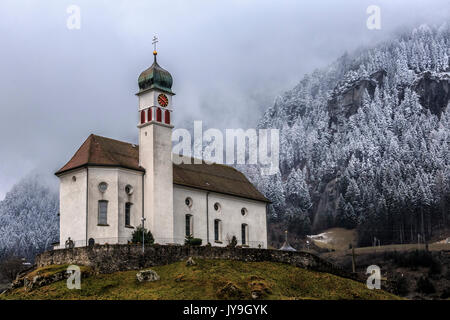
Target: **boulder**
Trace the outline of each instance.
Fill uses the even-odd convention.
[[[69,275],[65,269],[64,271],[58,272],[51,275],[46,276],[42,275],[37,275],[30,279],[26,276],[23,280],[23,284],[26,290],[30,290],[44,286],[59,281],[67,279]]]
[[[242,290],[233,283],[229,281],[226,285],[217,291],[217,297],[221,299],[242,299],[244,298],[244,294]]]
[[[18,278],[12,282],[11,287],[13,289],[20,288],[18,287],[23,287],[24,285],[24,278]]]
[[[148,281],[146,282],[151,282],[160,280],[160,276],[153,270],[150,269],[148,270],[141,271],[136,274],[137,281],[139,282]]]
[[[254,299],[260,299],[266,296],[272,292],[263,279],[255,279],[250,282],[249,285],[251,293],[251,298]]]
[[[192,257],[189,257],[187,261],[186,262],[186,266],[192,266],[196,265],[196,263],[193,259]]]

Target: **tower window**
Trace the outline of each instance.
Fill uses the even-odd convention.
[[[160,108],[157,108],[156,111],[156,121],[161,122],[162,120],[161,121],[162,117],[162,113]]]
[[[147,111],[147,117],[148,121],[152,121],[152,108],[149,108]]]
[[[220,212],[221,208],[220,204],[219,203],[215,203],[214,206],[214,210]]]
[[[107,213],[108,201],[104,200],[99,200],[98,203],[98,225],[107,225]]]
[[[185,236],[188,237],[192,236],[193,234],[193,216],[189,214],[188,213],[185,217]]]
[[[141,124],[144,124],[145,122],[145,112],[143,109],[140,114],[140,120]]]
[[[131,211],[132,203],[128,202],[125,205],[125,225],[127,226],[131,226]]]
[[[189,197],[185,199],[185,204],[190,208],[191,208],[193,204],[193,200]]]
[[[249,211],[245,208],[242,208],[241,211],[241,215],[243,216],[247,216],[248,212]]]
[[[241,227],[241,233],[242,245],[248,245],[248,225],[246,224],[242,224]]]
[[[166,124],[170,124],[170,112],[169,110],[165,110],[165,114],[164,119],[165,117],[165,122]]]
[[[221,220],[217,219],[215,220],[214,221],[214,237],[215,241],[216,241],[220,242],[222,237],[221,236],[222,227]]]

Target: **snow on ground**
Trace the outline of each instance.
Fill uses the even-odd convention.
[[[313,241],[316,245],[320,247],[338,250],[345,250],[349,248],[349,244],[356,243],[357,234],[355,230],[350,230],[342,228],[331,228],[321,233],[314,235],[308,235],[307,237]]]
[[[307,235],[307,237],[313,240],[313,241],[325,243],[329,243],[333,240],[331,232],[325,232],[315,235]]]

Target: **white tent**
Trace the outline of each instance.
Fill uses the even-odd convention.
[[[282,246],[279,250],[286,251],[297,251],[296,249],[291,246],[290,245],[288,242],[287,233],[289,232],[285,231],[285,241]]]

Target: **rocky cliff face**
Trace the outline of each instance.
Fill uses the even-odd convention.
[[[384,70],[379,70],[367,78],[353,81],[354,82],[348,84],[344,89],[335,88],[333,92],[333,97],[328,101],[327,106],[331,126],[332,124],[339,125],[351,116],[357,113],[358,109],[362,106],[364,94],[367,92],[372,99],[377,86],[381,85],[386,73]]]
[[[372,100],[376,88],[381,86],[387,74],[385,70],[379,70],[366,79],[357,80],[350,84],[343,90],[339,90],[338,86],[334,89],[333,96],[328,102],[328,111],[330,119],[330,124],[340,125],[351,116],[357,113],[358,109],[362,106],[364,94],[367,93]],[[439,116],[447,109],[450,101],[450,72],[445,72],[436,74],[427,71],[417,75],[415,82],[409,87],[418,94],[420,103],[423,107],[429,110],[433,114]],[[399,98],[402,99],[405,88],[401,88]]]
[[[439,73],[437,74],[433,74],[427,71],[421,74],[416,81],[413,86],[415,92],[419,95],[420,103],[422,106],[430,110],[431,113],[440,116],[448,107],[450,99],[450,72]]]

